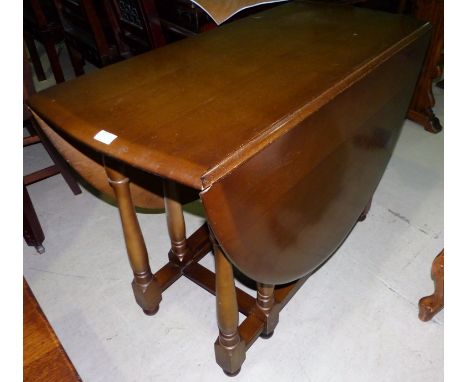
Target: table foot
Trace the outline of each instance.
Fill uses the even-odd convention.
[[[268,339],[272,337],[274,333],[274,330],[270,332],[271,333],[265,334],[261,333],[260,336],[263,339]]]
[[[237,375],[240,371],[242,365],[245,360],[246,356],[246,349],[244,341],[240,341],[233,347],[227,347],[220,342],[220,338],[219,337],[214,346],[216,362],[223,370],[225,374],[229,376],[233,376]]]
[[[240,373],[241,369],[240,367],[239,370],[235,371],[237,372],[231,373],[224,370],[223,371],[226,376],[230,377],[234,377],[238,375]]]
[[[358,219],[358,222],[360,222],[364,221],[367,217],[368,213],[370,210],[372,203],[372,197],[371,199],[366,206],[361,214]]]
[[[137,304],[142,308],[143,312],[147,315],[152,315],[156,314],[159,309],[159,304],[162,299],[162,293],[160,285],[153,278],[147,285],[140,284],[134,280],[132,282],[132,287]]]
[[[149,310],[143,309],[143,311],[147,316],[151,316],[155,315],[158,312],[159,308],[159,304],[158,307],[157,307],[153,310]]]

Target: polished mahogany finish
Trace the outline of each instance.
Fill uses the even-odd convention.
[[[350,7],[295,1],[128,60],[42,92],[30,100],[30,107],[44,132],[84,178],[117,199],[134,279],[135,296],[142,309],[156,310],[163,291],[183,274],[217,296],[217,314],[220,333],[215,345],[216,360],[227,374],[235,374],[241,367],[246,351],[259,336],[270,337],[278,323],[279,312],[312,272],[334,252],[366,210],[395,146],[419,73],[430,36],[430,26],[411,18]],[[168,264],[152,276],[144,243],[134,212],[135,205],[152,205],[166,208],[171,249]],[[195,197],[200,195],[205,210],[216,261],[216,275],[199,266],[198,261],[210,248],[206,226],[186,240],[181,205]],[[234,286],[233,265],[257,283],[257,299],[238,291]],[[103,130],[116,136],[111,143],[101,142],[95,135]],[[247,316],[239,325],[237,309]],[[112,188],[104,186],[108,176]],[[152,285],[150,294],[144,289]]]

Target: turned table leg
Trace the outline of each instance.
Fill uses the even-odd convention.
[[[274,309],[275,304],[274,289],[274,285],[259,283],[257,283],[257,296],[256,303],[257,307],[261,310],[266,318],[265,325],[264,329],[260,336],[263,338],[268,339],[273,335],[275,327],[277,326],[279,319],[279,310]]]
[[[226,374],[230,376],[236,375],[240,370],[246,356],[246,349],[244,341],[241,340],[238,329],[238,308],[232,266],[228,259],[226,258],[219,245],[213,239],[213,248],[215,256],[216,299],[216,303],[217,319],[219,331],[219,336],[214,345],[216,360]]]
[[[187,245],[185,223],[182,206],[178,194],[177,185],[172,181],[168,180],[164,180],[163,186],[164,188],[164,199],[167,223],[168,231],[171,242],[171,249],[169,253],[169,260],[178,263],[184,263],[188,249]]]
[[[432,319],[437,313],[443,309],[444,303],[444,251],[442,250],[439,254],[434,260],[432,266],[431,274],[435,284],[435,290],[433,294],[425,297],[421,298],[419,302],[419,318],[423,321],[428,321]]]
[[[137,218],[130,191],[129,179],[119,172],[106,166],[106,171],[110,185],[112,186],[117,202],[121,219],[128,256],[134,276],[132,286],[136,301],[143,310],[145,314],[150,315],[155,314],[158,310],[162,292],[160,287],[154,278],[150,268],[146,246],[144,240]]]

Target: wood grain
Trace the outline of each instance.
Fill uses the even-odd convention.
[[[39,117],[33,112],[35,119],[38,123],[43,133],[61,155],[85,181],[107,198],[114,199],[114,194],[108,182],[105,174],[105,170],[102,165],[102,158],[100,154],[63,133],[59,134],[51,128]],[[162,179],[132,167],[128,167],[127,171],[132,180],[130,187],[134,204],[138,207],[153,209],[164,209],[164,196]],[[188,203],[198,198],[198,193],[194,190],[180,185],[178,188],[178,193],[183,204]]]
[[[428,32],[429,25],[411,18],[350,7],[294,1],[191,38],[180,41],[46,90],[30,99],[29,104],[51,128],[66,131],[68,135],[94,150],[119,159],[138,168],[200,190],[209,186],[317,110],[381,63]],[[119,136],[110,146],[92,139],[102,129]]]
[[[424,37],[406,47],[315,112],[219,180],[201,194],[208,222],[224,251],[236,267],[252,279],[267,284],[282,284],[296,280],[316,268],[333,253],[350,232],[374,193],[396,144],[420,69],[429,38],[427,33]]]
[[[79,376],[43,313],[26,281],[23,278],[23,380],[27,382],[74,381],[82,381]]]

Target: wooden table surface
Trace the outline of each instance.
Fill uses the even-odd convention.
[[[27,382],[74,381],[81,381],[81,380],[61,344],[42,311],[26,281],[23,278],[23,380]]]
[[[245,274],[256,281],[274,285],[293,281],[312,271],[331,255],[347,236],[372,197],[393,151],[415,86],[430,35],[430,25],[413,18],[356,8],[303,1],[295,1],[246,18],[54,87],[31,97],[29,103],[49,137],[69,146],[62,154],[79,170],[80,164],[88,161],[81,175],[99,189],[112,195],[103,167],[103,159],[112,167],[112,161],[142,170],[139,174],[126,172],[134,204],[141,206],[140,190],[155,201],[152,206],[164,208],[161,183],[163,178],[191,188],[179,202],[195,200],[199,189],[210,228],[230,260]],[[93,139],[102,129],[117,136],[109,145]],[[81,152],[79,160],[73,159],[72,150]]]
[[[181,41],[46,90],[32,97],[29,102],[33,109],[50,124],[96,150],[149,172],[166,177],[200,190],[206,188],[296,124],[361,77],[371,68],[425,32],[427,28],[421,28],[422,23],[411,18],[349,7],[341,7],[297,1],[247,18],[195,37]],[[92,138],[102,129],[118,136],[109,146]]]

